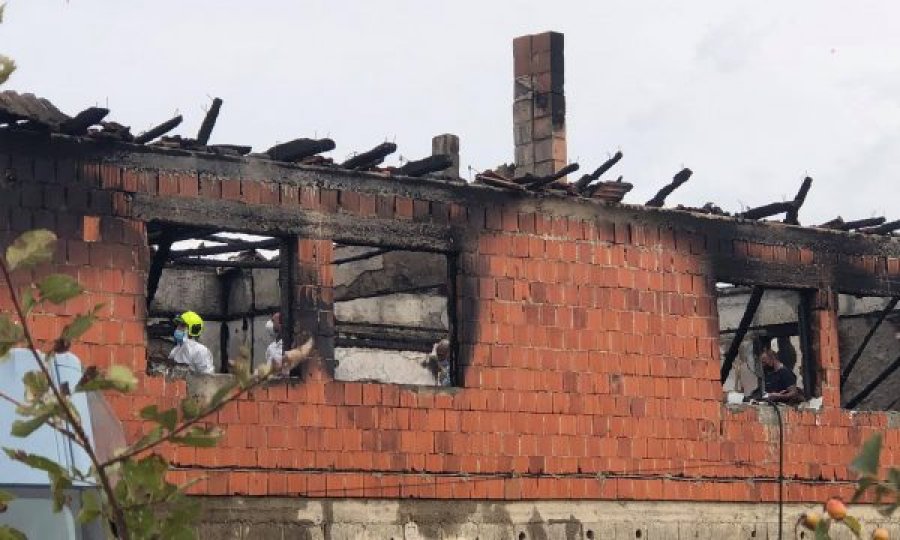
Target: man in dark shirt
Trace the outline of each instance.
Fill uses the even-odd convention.
[[[796,375],[781,362],[776,354],[771,348],[771,342],[763,342],[759,356],[763,366],[764,378],[764,390],[763,399],[775,402],[798,402],[802,400],[802,395],[796,385],[797,380]]]

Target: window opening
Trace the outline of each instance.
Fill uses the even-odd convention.
[[[759,286],[746,287],[720,282],[716,287],[720,343],[722,362],[721,379],[729,402],[768,400],[795,404],[815,397],[817,392],[817,371],[812,346],[811,319],[812,291],[766,288]]]
[[[838,298],[838,348],[840,357],[841,373],[840,385],[842,406],[849,409],[884,410],[900,410],[900,310],[898,306],[899,297],[862,297],[840,294]]]
[[[213,373],[229,372],[229,362],[246,354],[253,369],[265,362],[271,345],[280,339],[289,341],[290,294],[282,294],[284,279],[290,279],[289,264],[282,264],[281,253],[289,243],[286,239],[259,235],[152,223],[148,228],[148,238],[151,248],[151,265],[148,277],[148,372],[182,374],[189,371],[206,372],[204,357],[211,359]],[[192,311],[202,319],[202,328],[191,326],[192,320],[185,320],[186,339],[176,335],[179,315]],[[176,356],[189,364],[181,364],[170,357],[177,340],[188,342]],[[282,332],[274,331],[280,322]],[[183,319],[191,319],[194,315],[185,315]],[[193,330],[201,330],[195,336]]]
[[[452,278],[455,274],[455,257],[451,254],[355,245],[335,244],[333,268],[335,331],[335,378],[339,380],[370,380],[389,383],[440,386],[451,386],[455,379],[455,295]]]

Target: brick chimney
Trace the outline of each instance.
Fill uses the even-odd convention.
[[[556,31],[517,37],[513,42],[514,56],[514,104],[513,108],[516,176],[531,173],[537,175],[546,175],[557,171],[566,165],[567,159],[565,118],[564,75],[564,36]]]

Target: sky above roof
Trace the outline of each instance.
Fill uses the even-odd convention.
[[[669,197],[668,203],[698,206],[712,200],[729,212],[793,197],[805,174],[815,179],[800,221],[811,225],[842,215],[846,220],[882,215],[900,218],[893,205],[900,167],[900,33],[896,32],[900,4],[885,2],[794,1],[789,3],[618,1],[591,2],[509,1],[241,1],[217,0],[118,2],[95,0],[10,0],[0,30],[0,52],[12,56],[20,67],[4,88],[37,93],[70,114],[92,105],[108,106],[114,119],[140,132],[180,112],[186,120],[174,133],[194,137],[212,96],[225,99],[211,143],[251,144],[258,151],[296,137],[331,137],[338,145],[329,155],[339,160],[389,139],[400,147],[388,163],[430,155],[432,135],[451,132],[460,136],[463,177],[512,160],[512,38],[553,29],[565,33],[568,157],[589,172],[618,149],[626,156],[611,172],[636,185],[625,202],[645,202],[683,166],[694,169],[692,180]]]

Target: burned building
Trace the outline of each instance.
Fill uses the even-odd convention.
[[[562,36],[550,33],[516,39],[514,103],[516,163],[461,183],[450,137],[435,142],[436,154],[394,169],[378,166],[396,146],[384,143],[339,165],[319,155],[335,146],[330,140],[297,140],[256,155],[240,145],[209,145],[214,115],[195,138],[159,138],[176,120],[136,137],[94,109],[70,118],[33,96],[5,92],[0,100],[0,170],[4,170],[3,240],[35,227],[54,230],[61,240],[55,262],[36,271],[75,274],[87,290],[85,299],[33,319],[37,339],[51,340],[69,316],[102,301],[101,321],[73,349],[87,364],[126,364],[140,375],[136,393],[108,397],[132,441],[150,427],[134,413],[150,403],[172,405],[191,393],[204,393],[228,376],[226,361],[235,344],[248,344],[257,356],[265,319],[280,312],[286,346],[308,335],[315,340],[315,354],[301,372],[276,380],[216,413],[226,434],[218,448],[171,448],[174,480],[208,478],[191,488],[206,507],[200,534],[210,538],[676,538],[777,536],[779,503],[788,513],[854,489],[849,462],[871,433],[885,433],[884,464],[900,464],[900,418],[893,412],[849,409],[842,397],[843,324],[840,297],[875,297],[874,313],[900,294],[900,245],[888,231],[801,226],[798,214],[810,182],[802,181],[797,198],[732,215],[715,208],[664,208],[666,195],[691,176],[682,170],[646,205],[623,202],[631,184],[603,177],[622,156],[617,155],[581,178],[566,160]],[[726,402],[725,390],[745,337],[763,329],[794,348],[806,401],[797,407]],[[152,368],[170,315],[189,307],[210,320],[205,338],[217,354],[219,374],[186,377]],[[449,385],[439,385],[426,360],[435,340],[451,344]],[[742,287],[746,300],[725,317],[719,283]],[[872,373],[864,346],[851,377]],[[781,298],[788,309],[765,308]]]

